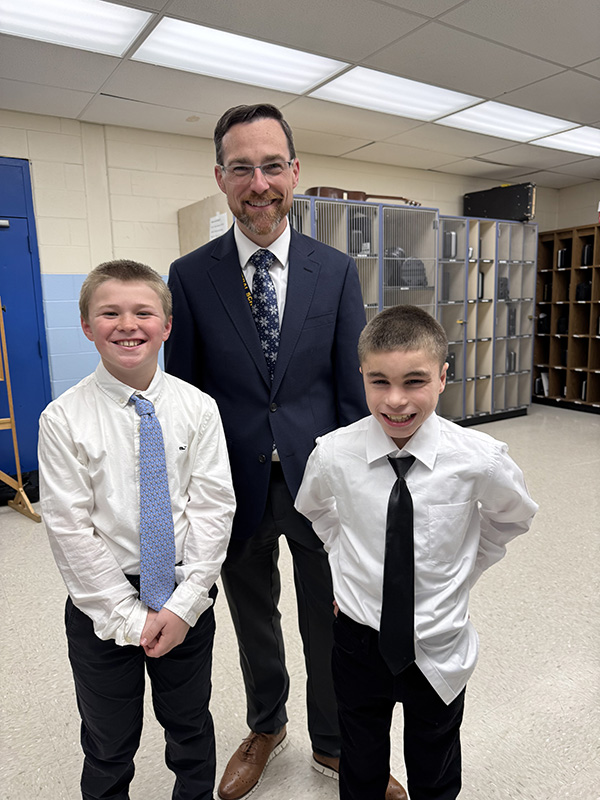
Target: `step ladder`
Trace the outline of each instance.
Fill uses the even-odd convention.
[[[2,304],[0,297],[0,382],[5,382],[8,400],[9,417],[0,418],[0,430],[12,430],[12,435],[14,455],[16,466],[16,480],[0,469],[0,481],[5,483],[16,491],[14,499],[8,501],[8,506],[37,522],[41,522],[41,517],[34,510],[24,490],[21,472],[12,396],[8,360],[4,321],[5,308]]]

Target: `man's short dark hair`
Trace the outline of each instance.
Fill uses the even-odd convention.
[[[372,352],[391,352],[397,350],[423,350],[438,362],[441,369],[447,358],[448,344],[446,333],[440,323],[422,308],[411,305],[398,305],[383,310],[372,319],[363,330],[359,338],[358,349],[359,360],[361,365]]]
[[[262,119],[273,119],[279,122],[285,134],[288,144],[291,159],[296,158],[293,136],[291,129],[278,108],[269,104],[256,104],[254,105],[240,105],[231,108],[224,113],[215,127],[214,138],[217,164],[223,165],[222,141],[225,135],[233,125],[253,122]]]

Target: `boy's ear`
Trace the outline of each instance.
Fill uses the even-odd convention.
[[[165,327],[163,332],[162,341],[164,342],[169,338],[172,328],[172,316],[169,318],[165,324]]]
[[[444,390],[446,386],[446,382],[447,372],[449,365],[446,361],[442,367],[440,378],[440,386],[439,393],[441,394]]]
[[[93,333],[89,324],[82,316],[80,320],[82,330],[84,334],[89,340],[93,342],[94,338]]]

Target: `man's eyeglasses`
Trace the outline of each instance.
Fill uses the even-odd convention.
[[[235,181],[242,182],[251,181],[254,175],[255,170],[259,169],[267,180],[270,178],[274,178],[279,176],[292,166],[293,160],[288,161],[277,161],[255,166],[249,165],[235,164],[227,166],[219,165],[223,173]]]

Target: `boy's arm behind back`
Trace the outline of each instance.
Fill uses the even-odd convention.
[[[471,586],[475,583],[486,569],[502,559],[506,552],[506,546],[513,539],[529,530],[538,506],[530,497],[522,471],[509,455],[507,446],[503,444],[499,449],[497,459],[491,470],[478,504],[479,508],[481,532],[477,560],[471,576]]]

